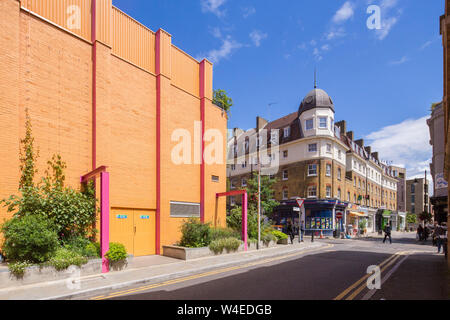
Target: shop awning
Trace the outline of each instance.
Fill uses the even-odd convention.
[[[391,217],[392,213],[392,211],[386,210],[384,210],[382,214],[384,218],[385,216],[386,218]]]
[[[354,216],[361,217],[365,217],[366,215],[366,214],[358,212],[353,211],[349,211],[349,214]]]

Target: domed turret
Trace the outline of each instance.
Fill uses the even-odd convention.
[[[329,95],[325,91],[321,89],[315,88],[306,95],[301,104],[299,108],[299,116],[304,112],[316,108],[330,108],[335,113],[333,102]]]

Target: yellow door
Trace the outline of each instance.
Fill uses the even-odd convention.
[[[112,209],[110,217],[110,242],[114,242],[123,244],[129,254],[134,254],[134,210],[118,209]]]
[[[134,241],[134,256],[141,256],[152,255],[156,254],[155,237],[155,211],[134,210],[134,224],[135,228]]]

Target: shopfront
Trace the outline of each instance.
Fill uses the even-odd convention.
[[[346,204],[336,200],[306,200],[304,205],[305,207],[305,230],[307,235],[313,234],[317,236],[321,235],[330,237],[335,235],[335,231],[338,232],[339,230],[344,228],[343,213],[345,212]]]

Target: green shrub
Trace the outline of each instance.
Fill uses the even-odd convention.
[[[99,258],[100,256],[99,247],[97,248],[96,244],[90,242],[84,249],[84,256],[90,258]]]
[[[231,214],[227,218],[227,226],[237,232],[241,232],[242,228],[242,211],[241,207],[236,207],[231,210]],[[249,208],[247,216],[247,225],[248,237],[252,239],[258,239],[258,217],[257,213]],[[261,217],[260,224],[261,233],[266,231],[273,230],[271,227],[269,222],[264,219],[264,217]]]
[[[227,239],[223,239],[224,243],[224,247],[225,249],[228,253],[232,252],[236,252],[238,250],[242,243],[241,240],[240,240],[236,238],[225,238]]]
[[[100,246],[98,243],[98,250],[96,244],[93,243],[89,240],[83,237],[77,236],[79,237],[74,237],[64,242],[64,247],[71,251],[77,252],[79,254],[83,256],[88,258],[99,257],[100,255],[99,250]]]
[[[211,241],[228,238],[235,238],[239,239],[242,237],[241,236],[240,232],[237,231],[230,228],[212,228],[210,231],[210,235]]]
[[[278,240],[279,241],[283,240],[288,239],[288,235],[286,235],[286,234],[282,232],[277,230],[274,230],[270,233],[275,236]]]
[[[195,248],[206,247],[210,244],[211,240],[211,229],[210,224],[204,224],[198,219],[194,218],[190,218],[182,224],[181,230],[182,236],[179,245],[183,247],[191,248]]]
[[[239,248],[242,242],[239,239],[235,238],[223,238],[211,242],[209,246],[209,249],[217,255],[223,253],[224,249],[229,253],[232,252],[236,252]]]
[[[266,233],[262,235],[261,240],[265,245],[269,245],[271,241],[276,242],[278,242],[278,238],[274,235],[271,233]]]
[[[66,248],[61,248],[56,251],[54,256],[50,259],[47,265],[53,266],[58,271],[64,270],[71,266],[76,266],[80,267],[88,262],[88,258],[84,257],[79,253]]]
[[[15,217],[8,221],[2,227],[2,232],[4,236],[4,242],[2,248],[3,252],[10,262],[21,262],[28,261],[32,263],[41,263],[47,261],[52,257],[59,245],[57,233],[53,228],[52,222],[41,216],[36,215],[26,216],[21,218]]]
[[[105,254],[105,257],[111,262],[116,262],[123,261],[127,259],[127,253],[126,249],[124,245],[119,243],[110,243],[109,247],[109,251]]]
[[[9,271],[15,276],[19,278],[23,277],[25,273],[26,268],[27,268],[33,265],[32,264],[26,261],[22,261],[24,262],[16,262],[8,264]]]

